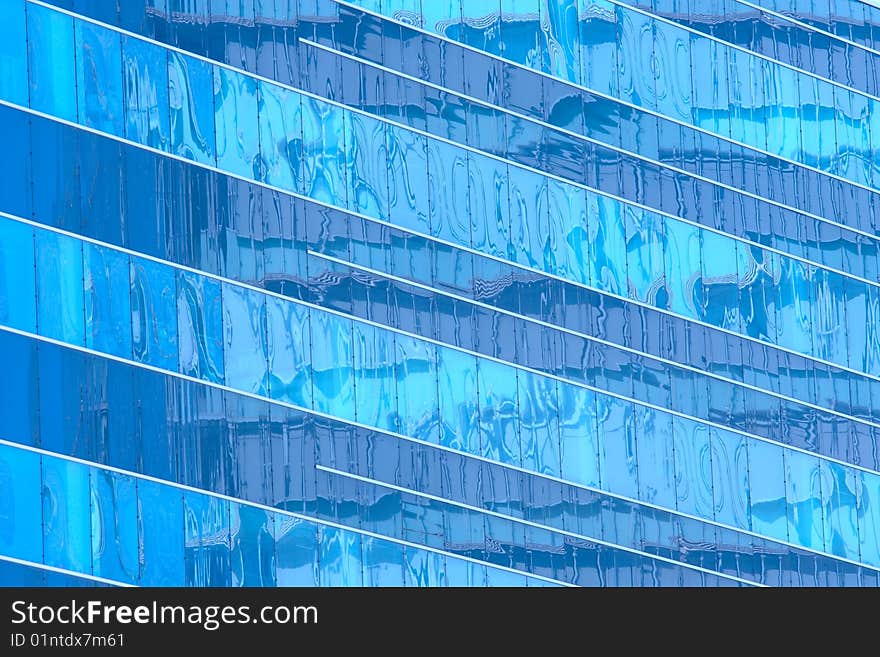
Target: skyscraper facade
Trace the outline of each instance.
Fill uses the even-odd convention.
[[[878,586],[880,574],[880,9],[859,0],[75,0],[3,0],[0,4],[0,334],[0,584],[220,586]]]

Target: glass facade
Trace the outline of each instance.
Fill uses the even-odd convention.
[[[0,4],[0,120],[5,138],[0,174],[0,350],[8,366],[0,391],[0,584],[224,586],[880,586],[880,17],[880,10],[857,0],[836,0],[830,8],[803,0],[358,0],[125,0],[7,0]]]

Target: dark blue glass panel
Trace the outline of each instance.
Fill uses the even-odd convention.
[[[184,517],[185,565],[186,585],[191,586],[231,586],[230,503],[224,499],[184,490],[183,497]]]
[[[84,324],[83,264],[82,242],[72,237],[40,230],[36,235],[37,273],[37,320],[38,332],[42,335],[77,345],[84,345]]]
[[[132,357],[132,318],[130,298],[130,258],[125,253],[84,242],[83,249],[83,260],[85,295],[86,346],[96,350],[128,358]]]
[[[212,66],[202,61],[174,52],[168,52],[169,103],[170,107],[171,152],[206,164],[215,164],[215,143],[213,77]]]
[[[130,265],[131,329],[134,360],[172,371],[177,369],[178,358],[177,305],[176,281],[175,271],[167,266],[145,259],[132,257]]]
[[[184,535],[183,492],[179,489],[142,479],[137,481],[138,508],[140,523],[141,584],[145,586],[182,586],[186,584],[184,561],[185,546]]]
[[[154,44],[126,36],[122,36],[122,66],[125,97],[124,107],[125,125],[125,137],[138,143],[165,151],[170,151],[170,120],[167,51]]]
[[[0,219],[0,296],[0,323],[25,331],[36,332],[36,296],[34,274],[34,234],[31,226],[6,219]]]
[[[92,554],[93,570],[95,575],[118,581],[136,584],[139,580],[139,531],[136,480],[132,477],[96,468],[90,468],[92,534]]]
[[[46,564],[74,571],[88,573],[92,572],[89,468],[83,464],[45,456],[42,460],[43,560]]]
[[[216,280],[188,272],[177,271],[177,317],[179,353],[179,371],[209,381],[222,382],[224,375],[222,306],[221,301],[221,285]]]
[[[276,585],[276,565],[274,520],[276,515],[263,509],[232,503],[230,507],[231,520],[232,564],[232,586],[271,587]]]
[[[0,514],[5,520],[0,526],[0,554],[21,559],[42,563],[43,556],[42,513],[41,502],[42,486],[40,454],[8,446],[0,446]]]
[[[11,0],[0,7],[0,60],[3,64],[0,70],[0,98],[22,106],[28,106],[28,68],[25,11],[25,0]]]

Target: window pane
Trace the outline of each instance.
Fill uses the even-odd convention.
[[[177,369],[178,359],[178,345],[175,270],[167,266],[148,260],[132,257],[130,266],[131,286],[131,310],[133,354],[135,360],[173,371]]]
[[[170,132],[169,95],[167,51],[156,45],[132,37],[122,36],[122,58],[125,98],[125,137],[138,143],[164,150],[170,150]]]
[[[99,576],[124,582],[137,583],[139,579],[139,555],[138,518],[136,480],[132,477],[98,468],[91,468],[90,477],[91,490],[92,554],[94,574]]]
[[[36,298],[35,281],[33,273],[34,263],[34,232],[31,226],[6,219],[0,219],[0,323],[25,331],[36,332]]]
[[[29,4],[27,8],[28,59],[30,95],[30,106],[34,109],[74,122],[77,120],[77,101],[76,96],[73,18],[41,6]]]
[[[265,295],[242,287],[223,283],[223,306],[224,354],[225,364],[225,383],[234,388],[261,395],[266,395],[268,390],[266,320]]]
[[[50,337],[76,345],[84,345],[84,311],[82,261],[82,243],[77,239],[67,236],[40,230],[36,236],[37,270],[37,317],[39,333],[44,336]]]
[[[44,560],[46,564],[79,572],[92,573],[89,498],[89,468],[82,464],[51,457],[44,457],[42,461],[43,540]]]
[[[171,141],[171,152],[202,163],[215,164],[215,146],[212,69],[211,64],[174,52],[168,52],[168,67]]]
[[[5,519],[0,525],[0,553],[9,556],[41,563],[43,552],[41,494],[42,487],[40,454],[8,446],[0,446],[0,515]]]
[[[119,136],[123,136],[123,94],[120,37],[118,33],[84,21],[75,20],[76,75],[79,121],[87,126]]]
[[[223,346],[222,340],[221,289],[220,283],[212,279],[188,272],[178,271],[177,276],[177,305],[180,355],[179,372],[214,382],[222,382],[224,373]]]
[[[261,173],[258,159],[259,153],[259,138],[257,114],[257,82],[253,77],[223,68],[214,66],[214,105],[216,132],[217,166],[225,171],[229,171],[250,178],[260,179]]]
[[[97,246],[90,243],[84,243],[83,250],[85,285],[85,319],[87,328],[86,347],[128,358],[132,356],[132,327],[129,278],[130,272],[128,255],[115,250]]]

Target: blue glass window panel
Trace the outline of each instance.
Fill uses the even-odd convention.
[[[230,502],[230,514],[232,557],[232,586],[265,587],[272,587],[276,585],[275,536],[273,525],[275,515],[263,509]]]
[[[43,550],[41,494],[42,485],[40,455],[36,453],[3,445],[0,448],[0,516],[4,520],[0,525],[0,553],[7,556],[38,562],[42,561]]]
[[[230,543],[230,502],[216,497],[190,491],[184,491],[184,529],[186,580],[187,586],[229,586],[231,582]]]
[[[28,106],[28,71],[25,8],[25,0],[9,0],[0,7],[0,63],[0,98],[22,106]]]
[[[345,158],[348,208],[367,216],[388,219],[388,171],[391,164],[388,159],[386,150],[387,146],[384,123],[374,118],[346,111],[344,115]]]
[[[633,405],[629,402],[604,395],[597,395],[597,421],[599,440],[599,455],[601,484],[603,488],[615,493],[633,498],[638,498],[636,438],[633,423]]]
[[[675,452],[676,491],[677,509],[690,514],[705,518],[713,518],[713,494],[711,457],[708,427],[685,418],[673,417],[673,425]]]
[[[774,282],[779,280],[780,258],[775,254],[737,241],[738,271],[740,290],[740,305],[743,310],[742,329],[748,336],[772,343],[776,343],[777,317],[776,297],[773,287]]]
[[[701,296],[698,300],[696,317],[713,325],[739,332],[741,328],[740,308],[738,280],[738,267],[737,248],[733,246],[727,237],[708,231],[701,231],[701,268],[700,272],[702,287]]]
[[[179,372],[214,382],[222,382],[224,378],[223,341],[223,324],[221,302],[221,284],[215,280],[191,272],[177,271],[177,318],[179,349]]]
[[[446,576],[447,586],[452,587],[486,587],[486,565],[484,564],[456,558],[452,557],[447,557],[446,570]]]
[[[169,105],[168,56],[166,50],[157,45],[131,37],[122,35],[122,60],[125,97],[125,137],[132,141],[165,151],[170,150],[170,112]]]
[[[44,456],[42,460],[43,543],[44,564],[84,573],[92,573],[91,550],[91,531],[89,501],[89,468],[82,464],[52,457]]]
[[[91,468],[90,478],[91,490],[92,561],[94,575],[134,584],[139,581],[139,544],[136,481],[133,477],[97,468]]]
[[[356,404],[356,417],[358,421],[369,425],[393,431],[397,431],[396,404],[396,383],[394,375],[394,335],[388,331],[359,322],[353,322],[354,381]]]
[[[842,275],[817,268],[813,270],[813,289],[811,294],[812,328],[812,342],[814,355],[821,359],[843,364],[847,363],[847,336],[846,293],[847,283]]]
[[[385,152],[387,156],[389,220],[396,225],[425,234],[431,234],[429,198],[429,184],[434,181],[429,179],[428,149],[427,138],[416,133],[389,124],[386,128],[386,143]],[[446,179],[450,170],[449,162],[444,162],[440,182]],[[443,182],[447,195],[450,188]]]
[[[215,138],[212,66],[206,62],[174,52],[168,52],[168,72],[171,140],[171,152],[204,164],[215,165]]]
[[[500,363],[480,358],[477,365],[480,422],[481,432],[481,451],[483,456],[494,460],[519,466],[521,462],[518,419],[517,370],[506,363]]]
[[[838,556],[859,561],[858,500],[857,486],[861,483],[859,475],[855,470],[840,464],[822,460],[820,463],[822,492],[824,504],[825,551]]]
[[[325,587],[342,587],[363,586],[361,545],[361,536],[356,533],[328,526],[320,526],[320,554],[319,558],[320,578],[320,586]]]
[[[667,414],[647,407],[636,406],[634,422],[637,436],[639,487],[639,499],[671,509],[676,506],[676,484],[674,462],[673,417]]]
[[[430,219],[430,234],[439,238],[465,245],[471,245],[472,223],[476,234],[476,227],[482,225],[482,215],[474,217],[472,203],[485,203],[495,213],[501,212],[507,217],[506,190],[506,177],[494,178],[495,190],[485,201],[480,201],[473,196],[472,183],[476,174],[471,167],[473,154],[447,143],[427,138],[427,189]],[[416,177],[418,170],[413,169],[412,177]],[[480,175],[489,176],[488,172]],[[507,226],[506,218],[503,223]]]
[[[397,397],[398,429],[401,433],[434,443],[438,443],[439,437],[438,415],[439,410],[436,348],[430,343],[400,334],[395,334],[395,368],[394,377],[397,383]]]
[[[776,288],[777,336],[777,344],[807,355],[812,354],[811,297],[813,268],[801,262],[784,257],[779,257],[780,277]]]
[[[824,537],[822,501],[823,497],[820,461],[817,457],[792,450],[784,450],[788,532],[789,540],[813,549],[824,550]]]
[[[129,258],[125,253],[84,242],[83,247],[85,298],[86,346],[96,350],[128,358],[132,356],[132,325],[129,278],[130,274]]]
[[[654,54],[653,31],[650,18],[624,9],[618,6],[617,11],[619,59],[618,77],[619,83],[619,97],[641,107],[656,109],[656,98],[654,66],[652,62]]]
[[[663,114],[689,123],[691,119],[692,99],[692,76],[690,46],[690,34],[684,30],[670,29],[664,24],[655,23],[654,44],[654,59],[658,68],[656,76],[657,109]]]
[[[318,526],[308,521],[276,513],[274,524],[277,570],[276,578],[277,586],[295,586],[312,587],[318,585]]]
[[[477,404],[477,360],[475,356],[444,347],[437,347],[441,444],[471,454],[479,454],[479,431],[478,427],[479,411]]]
[[[307,408],[312,408],[312,392],[309,347],[310,349],[309,311],[307,307],[274,297],[266,297],[266,311],[268,331],[269,394],[272,398],[291,403]]]
[[[37,326],[41,335],[77,345],[84,345],[84,314],[82,254],[82,243],[75,238],[41,230],[36,232],[37,278]]]
[[[578,0],[578,13],[581,71],[581,84],[592,89],[616,96],[617,80],[616,12],[615,6],[607,0]]]
[[[267,325],[265,295],[239,286],[223,283],[222,290],[224,341],[225,384],[240,390],[265,396],[268,390]]]
[[[667,307],[672,311],[688,317],[697,317],[702,310],[699,283],[701,272],[701,230],[693,226],[664,218],[666,238],[664,253],[665,261],[665,287],[667,295]],[[728,249],[732,250],[732,243]]]
[[[856,486],[858,510],[857,515],[860,546],[860,558],[862,562],[876,566],[880,566],[880,475],[866,472],[859,472]]]
[[[627,268],[629,297],[663,308],[667,306],[668,295],[666,289],[664,266],[664,255],[667,249],[666,223],[660,215],[631,206],[625,206],[624,211],[627,239]]]
[[[116,32],[84,21],[76,20],[74,25],[76,54],[76,81],[79,122],[85,125],[118,136],[123,136],[124,130],[122,73],[120,35]]]
[[[445,555],[432,551],[406,546],[405,551],[405,563],[406,586],[411,587],[439,587],[446,586],[446,579],[445,575],[446,563]]]
[[[399,587],[404,586],[404,547],[400,544],[370,536],[361,537],[363,542],[364,578],[364,585],[371,587]]]
[[[580,65],[578,49],[578,0],[563,0],[559,2],[545,2],[541,4],[541,24],[545,31],[546,47],[545,63],[549,63],[549,67],[546,71],[555,76],[577,83],[580,79]]]
[[[544,70],[542,63],[546,48],[543,44],[543,38],[540,27],[540,0],[501,0],[501,26],[502,50],[504,58],[537,70]]]
[[[139,479],[137,483],[138,507],[140,522],[140,552],[142,556],[141,584],[145,586],[183,586],[185,582],[184,557],[184,529],[183,492],[179,489],[147,480]]]
[[[523,573],[519,573],[489,566],[487,569],[487,586],[492,587],[525,587],[527,584],[527,576]]]
[[[590,258],[589,252],[590,246],[587,216],[586,196],[582,189],[554,180],[548,180],[549,236],[543,255],[543,269],[548,272],[584,284],[590,284],[589,268]]]
[[[467,153],[470,194],[470,218],[473,236],[473,247],[483,253],[507,259],[510,242],[510,209],[508,197],[508,171],[505,163],[474,153]]]
[[[303,187],[300,191],[310,198],[340,207],[347,207],[345,169],[346,159],[344,133],[344,110],[317,100],[304,97],[302,101],[303,157]]]
[[[36,314],[37,310],[34,271],[34,232],[31,226],[6,219],[0,219],[0,323],[25,331],[36,332]]]
[[[785,474],[783,466],[783,447],[762,441],[751,441],[748,447],[749,473],[750,510],[752,531],[773,538],[788,540]]]
[[[589,243],[593,246],[590,250],[591,264],[591,278],[592,284],[602,290],[625,296],[627,292],[627,244],[623,213],[623,205],[613,199],[595,194],[587,193]]]
[[[560,476],[560,439],[559,405],[556,380],[520,370],[517,374],[519,409],[518,417],[522,456],[522,466],[530,470],[558,477]]]
[[[749,499],[748,440],[742,435],[711,427],[710,434],[713,492],[714,519],[719,522],[746,530],[750,530]]]
[[[264,81],[259,81],[259,111],[260,149],[264,170],[263,174],[265,182],[283,189],[295,191],[301,190],[303,185],[302,152],[303,138],[302,115],[302,97],[298,93]]]
[[[54,116],[74,122],[77,120],[77,110],[73,18],[41,6],[29,4],[27,8],[28,58],[30,107]]]
[[[259,163],[259,132],[257,90],[257,81],[251,76],[220,67],[214,67],[214,109],[215,115],[217,167],[248,178],[261,179],[261,169]]]
[[[547,178],[537,173],[511,166],[509,170],[510,240],[508,251],[508,257],[515,262],[526,266],[541,269],[545,260],[545,250],[549,250],[547,243],[548,225]]]
[[[130,266],[131,290],[131,309],[133,356],[136,361],[173,371],[177,369],[178,359],[178,345],[175,270],[165,265],[132,256]]]
[[[315,410],[331,414],[346,419],[355,419],[354,367],[352,337],[352,321],[320,311],[311,311],[310,316],[310,329],[312,337],[312,376],[314,403]]]
[[[561,467],[561,478],[589,486],[596,486],[600,485],[599,464],[599,434],[597,420],[596,395],[592,391],[562,382],[558,382]]]

